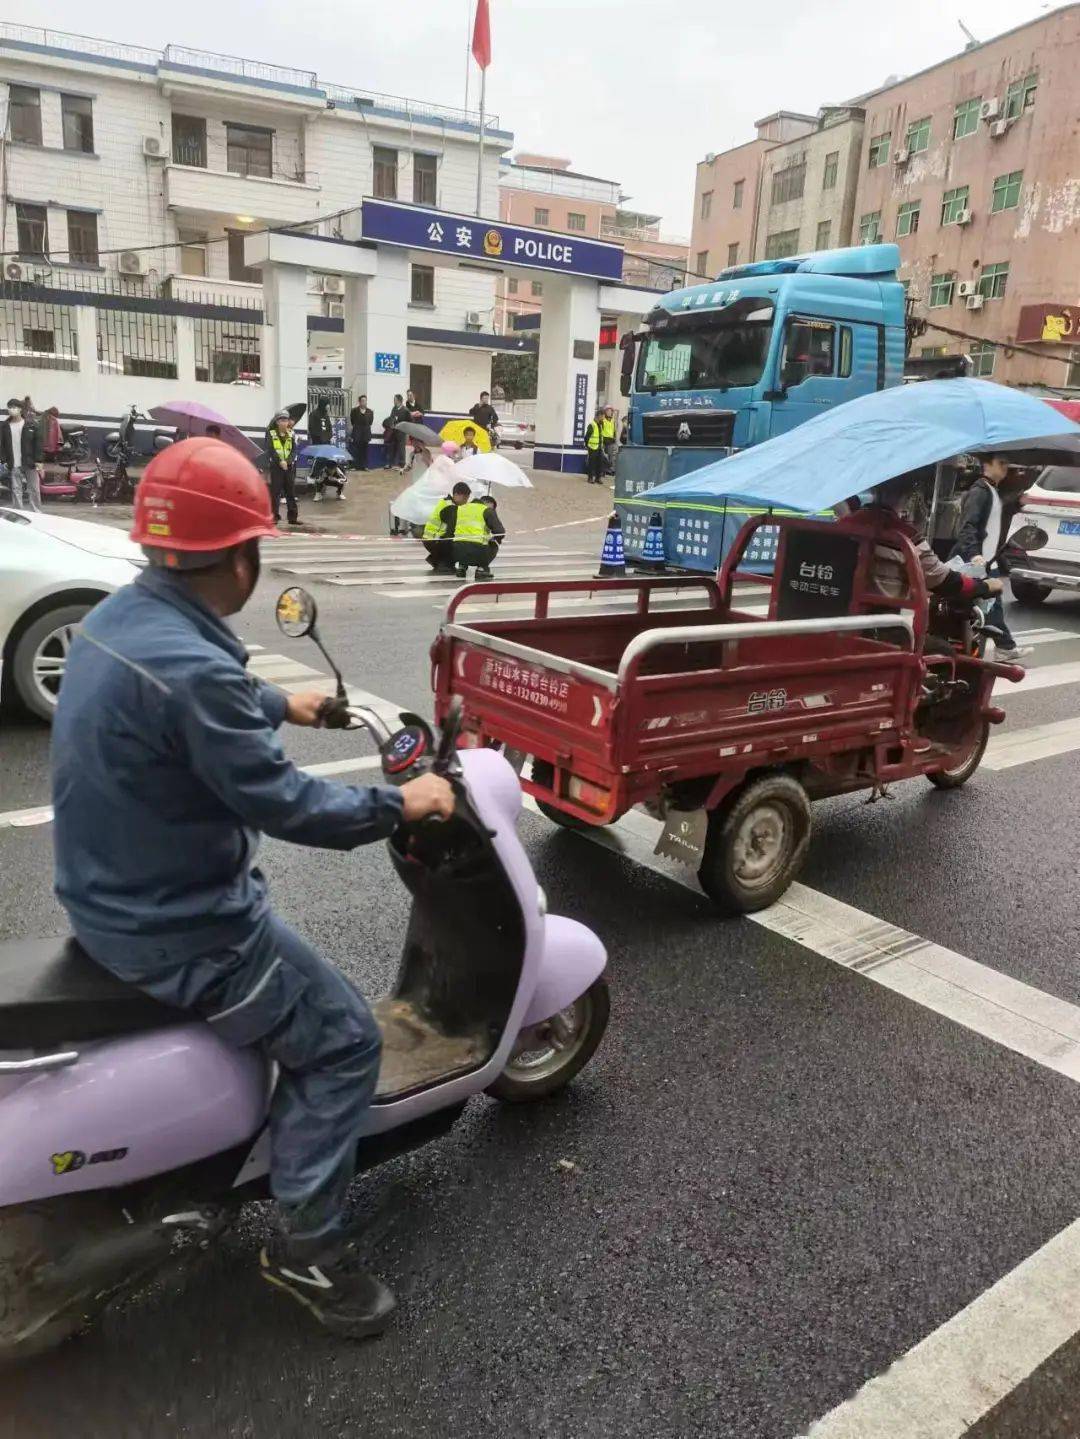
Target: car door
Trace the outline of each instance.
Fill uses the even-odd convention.
[[[853,348],[852,326],[821,318],[793,315],[786,322],[778,368],[780,387],[769,396],[771,403],[770,436],[774,437],[799,425],[850,397]]]

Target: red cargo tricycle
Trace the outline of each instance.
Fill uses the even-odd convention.
[[[923,775],[940,790],[961,786],[979,766],[991,726],[1005,717],[990,699],[996,677],[1020,681],[1023,668],[978,659],[964,616],[935,605],[932,637],[930,606],[918,556],[905,534],[888,529],[860,531],[801,518],[760,515],[745,524],[716,579],[640,577],[600,581],[495,582],[464,587],[451,599],[432,654],[437,714],[441,723],[453,695],[463,699],[466,744],[502,746],[522,761],[522,785],[548,817],[569,829],[609,825],[634,806],[643,806],[666,822],[659,849],[694,866],[704,890],[726,913],[750,912],[771,904],[793,883],[811,838],[811,800],[861,790],[880,795],[891,782]],[[741,612],[733,595],[743,553],[762,523],[780,530],[767,617]],[[480,597],[533,597],[532,614],[468,623],[456,618],[464,601]],[[605,598],[629,592],[633,607],[619,612],[552,614],[558,596],[582,591]],[[899,595],[886,595],[875,581],[875,545],[888,550],[904,576]],[[663,613],[653,603],[676,585],[704,591],[702,605]]]

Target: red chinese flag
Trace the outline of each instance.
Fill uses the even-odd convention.
[[[478,0],[474,24],[472,42],[472,53],[479,67],[483,70],[490,66],[492,53],[489,6],[488,0]]]

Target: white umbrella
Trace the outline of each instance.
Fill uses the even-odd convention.
[[[440,454],[424,470],[418,479],[390,503],[390,511],[393,516],[409,524],[422,525],[428,521],[438,501],[445,498],[459,478],[458,467],[447,457]]]
[[[492,452],[464,456],[458,460],[454,466],[456,480],[464,480],[475,485],[498,485],[510,488],[533,488],[532,481],[521,467],[499,453]]]

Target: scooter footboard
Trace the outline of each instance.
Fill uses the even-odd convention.
[[[523,1029],[549,1018],[575,1001],[602,974],[607,962],[606,949],[594,933],[581,923],[565,916],[547,915],[545,919],[544,945],[538,980],[523,1022]]]

